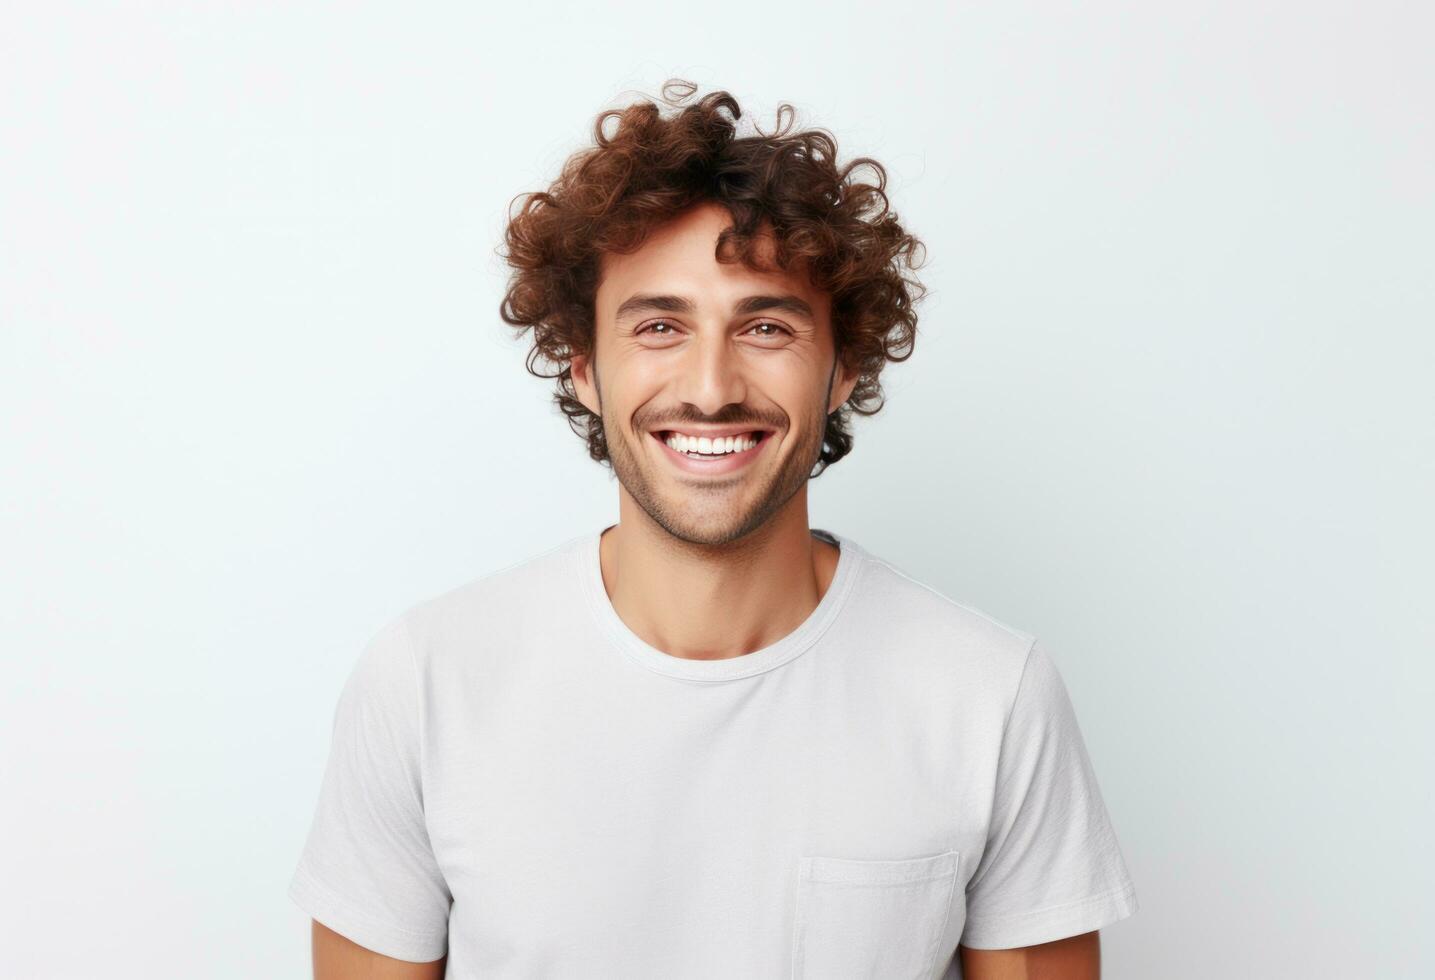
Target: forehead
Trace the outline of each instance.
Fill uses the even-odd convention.
[[[726,308],[730,299],[754,293],[793,293],[807,301],[820,318],[827,312],[827,299],[800,270],[756,272],[737,262],[722,263],[715,258],[718,235],[733,222],[727,210],[718,204],[706,203],[695,206],[652,230],[639,249],[627,254],[605,254],[600,261],[601,276],[596,299],[597,312],[601,320],[611,318],[618,305],[634,294],[659,292],[690,297],[698,307],[714,302]],[[759,249],[759,257],[768,258],[773,254],[769,238]]]

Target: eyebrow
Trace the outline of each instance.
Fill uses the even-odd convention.
[[[734,306],[734,315],[743,315],[772,310],[785,312],[815,322],[815,317],[810,304],[795,295],[784,294],[780,295],[755,295],[746,297]],[[644,312],[661,312],[691,314],[695,308],[691,300],[677,295],[636,294],[619,305],[614,318],[620,320],[627,316]]]

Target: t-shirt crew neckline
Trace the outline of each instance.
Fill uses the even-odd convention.
[[[812,528],[810,532],[839,547],[839,557],[833,577],[817,606],[797,628],[768,646],[737,657],[714,660],[698,660],[671,655],[650,645],[630,629],[613,607],[602,578],[600,555],[600,536],[614,524],[578,539],[575,555],[585,596],[603,631],[622,652],[641,665],[655,672],[680,679],[714,682],[732,681],[766,672],[789,662],[810,648],[829,626],[843,607],[855,581],[863,555],[862,549],[851,539],[826,529]]]

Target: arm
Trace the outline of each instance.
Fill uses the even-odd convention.
[[[448,918],[453,901],[427,833],[421,765],[419,679],[405,620],[401,616],[376,632],[351,670],[334,711],[330,750],[310,831],[287,893],[311,921],[313,969],[316,980],[412,980],[444,976]]]
[[[313,980],[442,980],[446,971],[446,956],[431,962],[419,963],[396,959],[371,951],[323,925],[317,920],[312,920]]]
[[[1100,980],[1099,930],[1032,946],[1008,949],[973,949],[961,946],[959,950],[965,980]]]
[[[964,963],[973,962],[973,976],[989,980],[1052,978],[1094,980],[1099,977],[1098,930],[1137,911],[1135,889],[1125,865],[1070,698],[1058,668],[1038,641],[1031,641],[1000,742],[986,842],[966,887],[966,921],[959,942]]]

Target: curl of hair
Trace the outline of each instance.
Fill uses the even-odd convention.
[[[558,379],[554,400],[596,461],[610,465],[602,421],[578,400],[568,361],[576,354],[591,354],[595,335],[595,304],[602,254],[636,251],[651,230],[693,205],[713,201],[726,207],[734,221],[719,237],[715,257],[722,262],[740,261],[755,271],[770,271],[759,259],[760,226],[766,222],[775,247],[772,255],[778,269],[805,268],[814,288],[830,294],[832,328],[838,359],[860,375],[848,399],[828,416],[816,475],[851,451],[850,414],[873,415],[885,404],[879,376],[886,362],[907,360],[914,347],[917,318],[914,306],[927,291],[907,270],[919,269],[923,244],[902,228],[886,194],[887,172],[876,160],[862,156],[838,166],[836,139],[824,129],[791,132],[796,112],[786,103],[779,104],[774,132],[738,137],[739,104],[727,91],[716,91],[684,106],[698,87],[676,78],[663,84],[661,102],[680,110],[666,116],[653,100],[601,112],[594,123],[593,145],[570,156],[546,191],[518,195],[510,203],[504,241],[498,252],[512,269],[499,316],[519,334],[533,330],[526,368],[534,377]],[[872,171],[870,181],[859,180],[864,166]],[[540,361],[556,368],[545,373]]]

